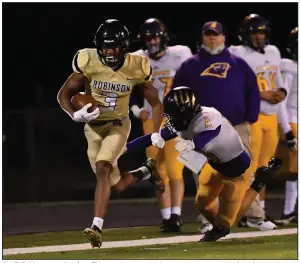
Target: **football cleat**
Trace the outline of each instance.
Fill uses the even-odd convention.
[[[96,247],[100,248],[102,244],[102,237],[101,230],[97,227],[93,225],[91,228],[86,228],[83,233],[84,233],[84,237],[90,242],[92,247],[94,248]]]
[[[164,193],[165,189],[165,187],[164,183],[162,179],[159,175],[156,169],[156,162],[154,159],[150,158],[148,159],[147,159],[144,165],[148,168],[151,174],[150,178],[148,180],[155,186],[156,190],[160,192],[160,193]]]
[[[160,227],[160,232],[163,233],[167,233],[171,232],[170,225],[170,219],[163,219],[162,223]]]
[[[247,217],[245,216],[243,216],[239,222],[238,225],[238,227],[243,228],[244,227],[248,227],[247,224]]]
[[[171,214],[169,225],[171,232],[181,232],[182,222],[180,216],[176,214]]]
[[[261,221],[260,221],[256,223],[254,223],[247,221],[247,224],[249,227],[256,228],[262,231],[273,230],[277,228],[277,226],[272,222],[266,219]]]
[[[281,214],[281,218],[278,220],[274,220],[275,224],[280,225],[287,225],[291,223],[291,222],[295,222],[296,218],[296,214],[294,210],[292,213],[288,214],[287,215],[283,213]]]
[[[200,228],[200,232],[201,234],[205,234],[209,231],[212,230],[213,227],[211,223],[206,223],[202,224]]]
[[[199,242],[214,242],[223,237],[224,237],[230,233],[230,229],[221,228],[215,227],[213,227],[210,231],[206,232],[206,234],[201,238]]]

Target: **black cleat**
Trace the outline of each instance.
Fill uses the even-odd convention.
[[[215,227],[213,227],[213,229],[209,231],[201,238],[199,242],[214,242],[223,237],[224,237],[230,233],[230,229],[226,229]]]
[[[281,214],[281,218],[278,220],[274,220],[275,224],[280,225],[287,225],[291,223],[292,222],[296,222],[296,220],[297,220],[295,211],[294,211],[291,213],[286,215],[283,213]]]
[[[160,227],[160,232],[163,233],[167,233],[171,232],[170,225],[170,219],[163,219],[162,223]]]
[[[86,228],[83,233],[84,233],[84,237],[90,242],[92,247],[94,248],[96,247],[100,248],[102,244],[102,237],[101,230],[97,227],[93,225],[91,228]]]
[[[245,216],[243,216],[239,222],[238,225],[238,227],[243,228],[248,227],[247,222],[247,217]]]
[[[164,183],[162,179],[159,175],[156,169],[156,162],[154,159],[150,158],[148,159],[147,159],[144,165],[148,168],[151,174],[151,176],[148,180],[155,186],[156,190],[160,192],[160,193],[164,193],[165,189],[165,187]]]
[[[171,232],[181,232],[182,222],[180,216],[176,214],[171,214],[169,225],[169,226],[171,230]]]

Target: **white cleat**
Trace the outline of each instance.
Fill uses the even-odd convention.
[[[212,230],[213,227],[212,224],[208,223],[204,223],[200,228],[200,233],[203,234],[204,234],[209,231]]]
[[[265,220],[264,221],[260,221],[256,223],[252,223],[248,221],[247,220],[247,225],[250,227],[254,228],[258,228],[259,230],[264,231],[273,230],[277,228],[277,226],[273,223],[271,221]]]

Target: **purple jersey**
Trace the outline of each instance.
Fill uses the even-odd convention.
[[[189,59],[185,61],[177,72],[174,78],[172,88],[180,86],[186,86],[192,89],[195,95],[197,102],[204,106],[213,107],[222,113],[233,125],[237,125],[246,121],[250,123],[256,122],[259,114],[260,100],[256,77],[253,71],[243,59],[231,54],[226,47],[219,55],[211,55],[205,51],[201,51]]]

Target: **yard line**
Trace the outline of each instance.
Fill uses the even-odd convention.
[[[190,235],[188,236],[180,236],[166,237],[147,239],[135,240],[113,241],[104,242],[101,248],[114,248],[129,247],[133,247],[164,244],[181,243],[195,242],[199,241],[199,240],[202,235]],[[30,253],[53,252],[61,252],[70,251],[87,250],[92,249],[90,243],[86,243],[82,244],[61,245],[49,246],[34,247],[22,248],[15,248],[3,249],[3,255],[29,254]],[[292,234],[297,234],[297,228],[293,228],[291,229],[284,229],[265,231],[246,232],[236,233],[232,233],[225,237],[220,240],[221,241],[229,239],[233,239],[259,237],[274,236]]]

